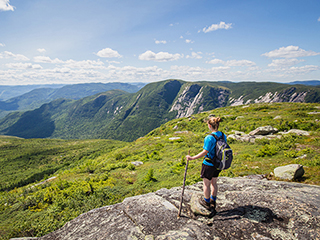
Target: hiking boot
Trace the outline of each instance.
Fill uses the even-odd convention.
[[[201,205],[206,209],[210,211],[211,209],[210,203],[206,202],[202,196],[199,200],[200,205]]]
[[[216,201],[213,201],[211,198],[210,201],[210,205],[211,209],[214,209],[215,211],[216,207]]]

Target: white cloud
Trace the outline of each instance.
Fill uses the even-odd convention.
[[[205,63],[214,64],[222,64],[226,66],[254,66],[257,65],[253,62],[248,60],[231,60],[225,61],[218,59],[214,59],[209,61],[208,61]]]
[[[187,55],[186,58],[201,59],[202,58],[201,54],[203,53],[201,52],[199,52],[195,53],[197,52],[193,52],[192,51],[191,56]]]
[[[306,66],[298,67],[291,67],[288,71],[293,74],[306,74],[311,72],[320,70],[320,66],[312,65],[304,65]]]
[[[186,39],[185,42],[188,43],[193,43],[195,42],[189,39]]]
[[[300,57],[313,56],[320,55],[320,53],[318,52],[311,51],[307,51],[298,47],[299,46],[294,46],[290,45],[292,46],[282,47],[280,48],[263,54],[261,55],[271,58],[295,58]]]
[[[103,62],[99,60],[98,61],[90,60],[77,61],[73,60],[67,60],[64,66],[68,68],[74,68],[91,69],[103,69],[107,68],[105,67]]]
[[[42,69],[42,66],[38,64],[24,63],[9,63],[4,65],[9,68],[20,69]]]
[[[179,25],[178,21],[177,23],[172,23],[168,25],[171,27],[173,27],[175,25]]]
[[[44,56],[37,56],[35,57],[34,58],[34,62],[49,63],[54,63],[52,64],[60,63],[64,63],[63,61],[58,59],[58,58],[53,59],[53,61],[50,57]]]
[[[288,58],[284,59],[274,59],[273,58],[272,63],[268,64],[269,67],[277,67],[275,68],[282,67],[286,67],[295,65],[301,62],[306,61],[304,60],[299,60],[295,58]]]
[[[318,19],[319,23],[320,21],[320,16]]]
[[[26,56],[19,54],[15,54],[11,52],[5,51],[2,53],[0,53],[0,58],[13,58],[14,60],[21,61],[29,61],[29,57],[28,59]]]
[[[230,61],[226,61],[225,64],[227,66],[252,66],[257,65],[253,62],[248,60],[228,60]]]
[[[36,50],[40,53],[45,53],[47,51],[45,50],[46,49],[40,48]]]
[[[107,63],[112,64],[120,64],[122,62],[116,61],[112,61],[106,60]]]
[[[183,55],[177,53],[175,54],[171,54],[167,52],[163,52],[155,53],[149,50],[145,52],[140,55],[139,54],[139,59],[142,60],[152,61],[163,62],[178,60],[178,59],[183,58]]]
[[[208,61],[205,63],[214,64],[222,64],[226,63],[222,60],[218,59],[215,59]]]
[[[11,1],[8,0],[0,0],[0,11],[14,11],[14,8],[16,7],[11,6],[9,2]]]
[[[160,40],[155,40],[155,43],[158,44],[165,44],[168,43],[164,40],[162,40],[158,41]]]
[[[109,58],[120,58],[122,57],[117,51],[113,50],[110,48],[107,48],[100,50],[96,55],[100,57]]]
[[[4,47],[5,45],[6,44],[0,43],[0,47]]]
[[[215,31],[219,29],[224,29],[228,30],[228,29],[232,28],[232,23],[227,23],[226,25],[226,23],[221,21],[219,24],[213,24],[209,27],[206,27],[201,30],[205,33],[207,33],[213,31]]]

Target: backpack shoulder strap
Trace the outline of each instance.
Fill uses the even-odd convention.
[[[214,134],[211,133],[210,135],[212,136],[217,140],[220,138]]]
[[[210,135],[211,135],[217,140],[221,139],[219,138],[224,138],[225,134],[222,132],[220,133],[222,133],[221,137],[219,137],[216,135],[211,133]]]

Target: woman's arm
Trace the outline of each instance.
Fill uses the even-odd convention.
[[[187,160],[194,160],[200,158],[201,158],[207,155],[208,151],[207,150],[203,150],[203,151],[196,155],[192,157],[189,155],[186,156]]]

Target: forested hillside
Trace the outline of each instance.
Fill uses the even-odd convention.
[[[135,93],[129,93],[118,90],[112,90],[77,100],[59,99],[43,105],[39,108],[32,111],[12,113],[0,121],[0,134],[28,138],[92,139],[97,138],[104,138],[128,141],[133,141],[170,120],[226,106],[232,106],[256,103],[271,102],[320,102],[320,87],[311,87],[299,85],[289,86],[285,84],[248,82],[237,83],[227,82],[187,82],[180,80],[167,80],[159,82],[150,83]]]
[[[172,120],[155,129],[143,137],[129,143],[110,140],[70,140],[38,139],[0,138],[0,180],[1,184],[0,199],[0,239],[8,239],[14,237],[41,236],[58,228],[79,215],[92,209],[121,202],[124,198],[157,190],[161,188],[169,188],[182,185],[185,166],[185,155],[189,152],[194,155],[201,151],[204,137],[209,133],[205,121],[210,114],[222,117],[221,130],[228,135],[240,131],[247,134],[258,127],[270,125],[282,132],[297,129],[308,131],[310,135],[283,134],[277,133],[272,140],[258,139],[254,142],[243,142],[227,138],[234,152],[234,158],[231,168],[222,172],[220,176],[244,176],[254,174],[263,174],[269,179],[275,179],[272,173],[274,168],[293,163],[303,164],[305,171],[304,177],[295,181],[306,183],[320,185],[320,137],[319,130],[320,108],[319,104],[293,103],[264,103],[245,106],[225,107],[206,112]],[[199,175],[202,159],[189,162],[186,184],[191,184],[201,181]]]

